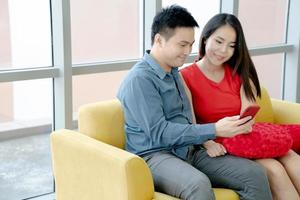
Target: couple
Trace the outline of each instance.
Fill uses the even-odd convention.
[[[152,26],[152,48],[144,56],[130,71],[119,88],[118,97],[124,110],[126,139],[126,150],[142,157],[147,163],[152,173],[156,190],[187,200],[214,199],[213,187],[221,187],[233,189],[239,194],[240,199],[267,200],[274,198],[281,199],[299,199],[300,185],[299,172],[291,168],[286,169],[288,165],[299,164],[298,155],[291,150],[284,159],[264,159],[255,161],[226,154],[224,146],[213,141],[217,137],[232,137],[242,133],[246,134],[251,132],[254,121],[250,116],[241,119],[237,116],[231,116],[227,113],[223,113],[210,107],[216,103],[215,99],[210,99],[209,93],[221,93],[216,89],[197,89],[197,85],[226,82],[235,86],[235,90],[232,90],[232,109],[240,111],[250,104],[254,104],[256,96],[260,96],[260,88],[256,72],[248,52],[241,26],[237,18],[228,14],[220,14],[213,17],[204,28],[200,40],[199,60],[179,73],[178,68],[184,64],[186,57],[190,54],[194,40],[194,28],[198,26],[197,22],[185,8],[174,5],[164,9],[155,16]],[[193,124],[195,116],[204,115],[211,115],[211,109],[220,119],[213,121],[208,121],[204,124]],[[202,105],[194,101],[194,110],[191,104],[191,96],[198,95],[193,92],[202,92],[208,104]],[[271,173],[279,169],[280,174],[275,176]],[[233,71],[237,72],[238,76],[231,76]],[[198,108],[202,108],[202,113],[198,113]]]

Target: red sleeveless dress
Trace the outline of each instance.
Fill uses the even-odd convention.
[[[233,70],[227,65],[225,67],[225,71],[223,79],[218,83],[215,82],[207,78],[204,73],[200,70],[196,63],[184,68],[180,71],[186,83],[192,94],[193,106],[197,123],[213,123],[227,116],[239,115],[241,107],[240,90],[242,83],[238,74],[233,74]],[[282,156],[292,147],[292,139],[289,133],[291,131],[300,137],[300,125],[278,125],[270,123],[255,123],[253,130],[250,134],[240,135],[230,138],[217,138],[217,142],[222,143],[230,154],[248,158],[268,158]]]

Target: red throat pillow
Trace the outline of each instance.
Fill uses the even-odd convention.
[[[248,134],[237,135],[237,136],[230,138],[217,138],[216,142],[223,144],[229,154],[241,157],[253,159],[266,158],[272,158],[279,157],[285,155],[292,146],[293,143],[291,135],[289,134],[289,130],[284,126],[274,124],[270,123],[255,123],[253,126],[252,132]]]
[[[293,124],[289,125],[280,125],[283,127],[287,129],[290,134],[290,135],[292,138],[293,142],[292,149],[298,153],[300,153],[300,124],[296,125],[298,124],[291,125]]]

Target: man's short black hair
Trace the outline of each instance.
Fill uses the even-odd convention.
[[[157,33],[159,33],[163,35],[168,39],[169,38],[173,35],[174,29],[178,27],[199,27],[198,24],[191,14],[187,11],[187,9],[177,5],[172,5],[169,7],[164,8],[158,13],[157,13],[153,20],[151,34],[151,43],[153,46],[154,40],[154,38]]]

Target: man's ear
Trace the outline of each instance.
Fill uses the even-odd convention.
[[[156,44],[160,46],[162,43],[162,41],[163,39],[161,34],[157,33],[154,38],[154,44]]]

